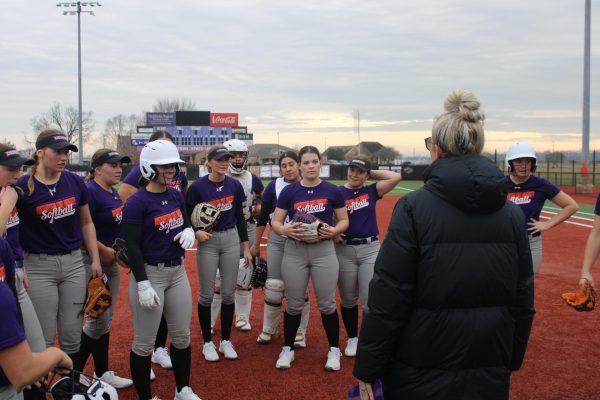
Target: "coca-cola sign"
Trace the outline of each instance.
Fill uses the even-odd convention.
[[[234,127],[238,126],[238,113],[210,113],[210,126],[215,127]]]

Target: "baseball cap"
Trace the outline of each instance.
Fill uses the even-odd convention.
[[[0,152],[0,165],[11,167],[18,167],[22,165],[26,165],[29,166],[34,164],[33,160],[20,156],[17,150],[10,148]]]
[[[219,147],[209,152],[207,157],[209,161],[214,159],[215,160],[219,160],[225,157],[231,157],[231,155],[227,149]]]
[[[78,152],[78,148],[74,145],[70,143],[65,135],[56,134],[58,135],[47,136],[40,138],[36,142],[36,149],[40,149],[45,147],[49,147],[55,150],[59,150],[66,149],[70,150],[74,152]]]
[[[96,159],[92,161],[91,166],[93,169],[103,164],[108,163],[115,163],[119,162],[126,163],[130,163],[131,161],[130,157],[121,155],[115,151],[107,151]]]
[[[370,161],[367,161],[359,159],[353,159],[349,162],[348,166],[354,166],[362,170],[363,171],[369,172],[371,169],[371,165]]]

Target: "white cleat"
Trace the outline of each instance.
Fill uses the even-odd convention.
[[[235,325],[236,328],[241,331],[250,331],[251,329],[251,325],[250,325],[248,317],[246,315],[240,314],[237,318]]]
[[[303,332],[299,331],[298,331],[295,337],[294,346],[296,348],[305,348],[307,347],[306,340],[306,336]]]
[[[215,362],[219,360],[219,356],[216,350],[216,347],[212,341],[208,342],[203,345],[203,350],[202,352],[206,360],[210,362]]]
[[[161,347],[156,349],[155,350],[152,355],[151,359],[152,363],[159,364],[163,368],[168,369],[172,369],[172,364],[170,356],[166,347]]]
[[[230,360],[234,360],[238,358],[238,355],[235,350],[233,345],[230,341],[226,340],[222,340],[219,347],[219,352],[223,353],[225,358]]]
[[[175,391],[175,395],[174,400],[201,400],[201,398],[195,394],[189,386],[185,386],[179,392]]]
[[[266,332],[262,331],[264,332],[261,332],[257,339],[257,342],[261,344],[269,344],[272,340],[272,336],[270,333]]]
[[[153,370],[152,369],[151,367],[150,376],[150,380],[153,381],[156,379],[156,376]]]
[[[276,368],[279,369],[289,369],[291,366],[291,364],[294,360],[294,350],[293,350],[288,346],[283,346],[282,350],[276,363]]]
[[[133,381],[131,379],[123,378],[118,376],[112,371],[107,371],[98,378],[94,372],[94,378],[98,379],[112,386],[117,389],[123,389],[129,387],[133,385]]]
[[[345,356],[351,357],[355,357],[356,356],[358,340],[358,337],[354,337],[348,339],[346,347],[344,351]]]
[[[328,371],[336,371],[340,370],[340,361],[341,353],[339,348],[337,347],[330,347],[330,349],[327,356],[327,361],[325,365],[325,370]]]

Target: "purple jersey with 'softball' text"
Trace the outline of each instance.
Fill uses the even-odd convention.
[[[20,242],[20,226],[19,228],[20,221],[16,206],[11,213],[7,222],[6,229],[6,239],[10,245],[14,256],[15,261],[23,261],[23,253],[22,248]]]
[[[378,230],[376,218],[376,201],[380,198],[377,191],[376,183],[357,189],[349,189],[343,186],[339,186],[345,202],[349,217],[349,228],[345,233],[346,239],[350,239],[374,237],[378,235]]]
[[[179,243],[173,241],[175,236],[183,230],[184,226],[183,212],[185,214],[185,204],[181,193],[174,188],[167,188],[167,192],[157,193],[152,193],[142,188],[128,199],[123,210],[123,224],[141,225],[143,230],[141,249],[144,262],[152,265],[172,260],[183,256],[184,252]]]
[[[123,204],[116,190],[113,187],[111,194],[93,180],[89,180],[86,184],[89,194],[89,208],[96,231],[97,240],[107,247],[111,247],[117,237],[122,237],[121,221],[122,221]]]
[[[304,187],[298,182],[292,184],[285,187],[281,192],[277,201],[277,208],[288,210],[288,215],[291,220],[296,211],[301,211],[315,215],[321,221],[333,226],[333,209],[344,208],[345,204],[341,192],[337,186],[325,181],[321,181],[317,186],[311,187]]]
[[[507,199],[516,204],[520,207],[524,214],[526,223],[530,222],[531,218],[538,220],[540,219],[540,214],[546,200],[551,199],[559,194],[560,190],[557,186],[542,178],[531,175],[527,181],[521,184],[516,184],[507,176]]]
[[[17,204],[20,220],[20,242],[24,251],[39,254],[65,254],[81,247],[83,241],[81,227],[79,207],[88,204],[88,193],[82,178],[68,171],[63,171],[55,185],[45,185],[33,177],[34,192],[30,195],[27,183],[30,175],[24,175],[17,181],[17,185],[24,191],[24,195],[20,196]]]
[[[204,202],[209,203],[218,208],[221,212],[220,218],[213,231],[223,231],[235,227],[237,222],[236,217],[236,210],[237,204],[243,204],[246,200],[243,188],[239,182],[233,178],[225,176],[224,182],[216,184],[209,180],[207,175],[192,183],[188,189],[186,200],[187,206],[190,213],[192,212],[196,204]]]
[[[139,180],[142,175],[139,166],[134,166],[130,171],[123,181],[123,183],[126,183],[139,189]],[[181,170],[177,176],[176,176],[170,181],[169,186],[178,190],[181,191],[188,185],[188,180],[184,173]]]

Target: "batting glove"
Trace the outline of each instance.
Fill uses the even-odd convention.
[[[151,309],[155,308],[160,305],[160,299],[148,280],[137,282],[138,294],[139,301],[140,305],[144,308]]]
[[[193,247],[195,240],[195,235],[194,230],[190,227],[188,227],[174,237],[174,241],[179,241],[180,244],[183,249],[189,249]]]

